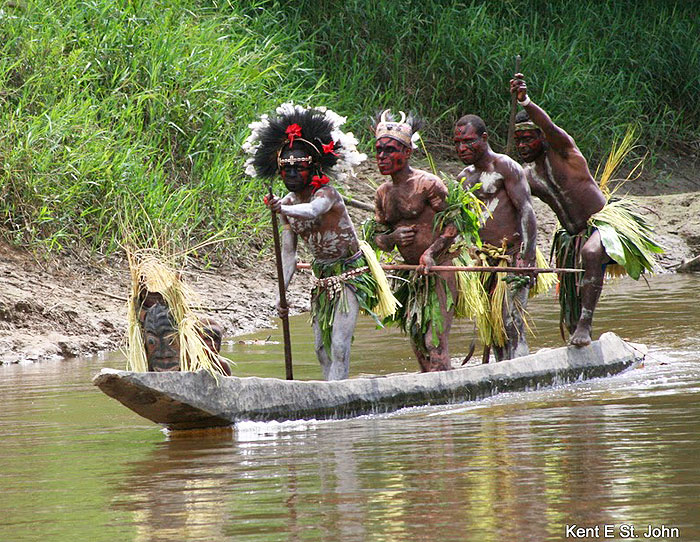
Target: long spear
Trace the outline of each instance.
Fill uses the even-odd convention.
[[[508,156],[513,157],[514,137],[514,129],[517,106],[517,96],[514,92],[511,96],[511,101],[509,122],[506,147],[505,152]],[[485,344],[482,356],[482,363],[487,364],[489,361],[491,346]],[[515,73],[519,73],[520,69],[520,64],[521,58],[519,54],[515,58]],[[466,362],[468,358],[464,360]]]
[[[278,228],[277,216],[274,210],[271,209],[271,216],[276,263],[279,293],[279,304],[283,314],[281,317],[283,334],[286,376],[287,381],[293,379],[291,344],[289,322],[287,312],[288,306],[286,298],[286,293],[284,281],[284,274],[281,253],[281,245]],[[269,185],[269,195],[270,201],[273,197],[272,184]]]
[[[511,104],[507,140],[506,149],[505,153],[509,156],[513,157],[514,137],[514,132],[515,118],[517,107],[517,94],[513,93],[511,96]],[[520,72],[520,65],[521,57],[518,53],[515,58],[515,72],[516,74]]]
[[[438,272],[442,271],[453,272],[502,272],[516,274],[565,273],[570,273],[583,272],[583,269],[573,268],[534,268],[506,266],[451,266],[437,265],[430,267],[431,271]],[[405,264],[381,264],[382,269],[387,270],[415,270],[420,266]],[[307,269],[311,268],[311,264],[302,262],[297,263],[297,269]]]

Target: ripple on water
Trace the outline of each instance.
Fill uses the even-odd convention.
[[[238,424],[233,432],[188,438],[166,433],[100,393],[91,384],[91,378],[103,366],[124,367],[121,356],[0,368],[1,434],[0,500],[5,518],[0,524],[0,540],[76,540],[76,533],[85,540],[234,540],[238,541],[315,540],[465,540],[496,542],[503,540],[562,541],[566,524],[663,524],[681,527],[683,540],[700,540],[698,449],[700,445],[700,314],[688,310],[687,292],[698,291],[700,279],[653,277],[652,290],[627,280],[608,286],[596,318],[596,329],[611,329],[630,340],[650,346],[646,366],[617,376],[531,392],[505,394],[468,404],[408,409],[387,415],[365,416],[353,420]],[[357,333],[351,371],[386,372],[415,368],[404,339],[393,331],[383,331],[380,342],[370,322],[364,322]],[[532,347],[561,345],[556,325],[557,308],[550,297],[531,304],[540,332]],[[281,345],[267,345],[258,362],[232,347],[241,370],[280,376]],[[295,321],[294,337],[310,346],[306,316]],[[456,351],[467,350],[471,328],[464,325],[454,343]],[[302,363],[301,375],[318,376],[316,362]]]

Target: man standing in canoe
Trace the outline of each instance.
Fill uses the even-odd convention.
[[[577,346],[590,345],[593,314],[602,290],[605,271],[608,264],[618,264],[636,280],[644,270],[652,270],[654,266],[654,254],[662,252],[662,248],[651,239],[652,232],[642,217],[621,201],[610,202],[590,173],[587,162],[571,136],[553,122],[547,113],[530,99],[523,75],[519,73],[510,82],[510,89],[524,110],[516,115],[515,140],[519,155],[526,162],[525,173],[532,193],[550,206],[559,219],[561,229],[555,235],[552,251],[556,256],[556,267],[583,267],[583,276],[571,274],[562,276],[559,293],[561,323],[567,327],[571,335],[570,344]]]
[[[456,122],[454,140],[457,154],[467,167],[457,177],[469,189],[476,187],[475,194],[486,206],[483,225],[479,233],[483,245],[477,253],[485,264],[490,266],[513,265],[520,267],[534,267],[536,258],[536,219],[531,205],[530,192],[522,168],[507,155],[496,153],[490,148],[486,127],[482,119],[475,115],[465,115]],[[492,347],[497,361],[523,356],[529,353],[526,337],[525,315],[531,279],[525,275],[502,278],[499,273],[490,273],[483,276],[484,287],[488,295],[489,307],[482,318],[476,318],[481,337],[487,347]]]
[[[329,183],[328,174],[339,176],[352,172],[352,167],[367,158],[356,151],[356,141],[351,133],[344,134],[339,128],[346,120],[326,108],[308,109],[294,104],[284,104],[278,108],[275,115],[263,117],[260,122],[250,125],[253,131],[243,148],[252,155],[247,164],[247,174],[271,179],[280,175],[289,193],[282,198],[266,198],[266,204],[279,215],[282,226],[282,258],[285,288],[289,285],[296,268],[296,253],[298,236],[306,242],[313,257],[312,269],[317,281],[312,293],[311,308],[316,352],[325,380],[345,379],[349,374],[350,349],[359,309],[363,309],[378,321],[394,312],[395,304],[382,270],[368,245],[359,241],[341,196]]]
[[[375,123],[376,157],[379,172],[391,178],[378,187],[375,197],[374,231],[370,234],[379,249],[389,252],[397,248],[405,263],[419,266],[417,270],[406,274],[406,279],[394,293],[401,305],[394,319],[409,336],[422,372],[442,371],[451,369],[448,340],[458,294],[455,274],[450,272],[431,273],[430,269],[435,265],[451,265],[455,255],[449,251],[458,233],[456,227],[451,223],[438,230],[433,229],[435,216],[446,209],[447,188],[437,176],[422,170],[412,168],[409,163],[413,148],[412,138],[420,123],[416,117],[402,113],[399,121],[395,120],[387,109]]]

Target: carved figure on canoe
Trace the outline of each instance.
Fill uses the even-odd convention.
[[[158,372],[180,370],[180,342],[178,328],[161,294],[153,292],[148,292],[143,295],[139,313],[139,321],[142,330],[148,370]],[[201,339],[211,353],[211,361],[220,367],[225,375],[231,375],[231,368],[227,361],[219,356],[223,333],[221,325],[213,319],[206,317],[199,317]]]
[[[521,166],[506,155],[494,152],[488,141],[488,133],[482,119],[475,115],[465,115],[457,121],[454,132],[454,141],[457,154],[466,166],[457,178],[468,189],[476,187],[475,195],[485,204],[483,225],[479,232],[483,247],[478,252],[485,264],[490,266],[513,265],[520,267],[534,267],[536,256],[536,218],[531,204],[530,191]],[[529,351],[526,338],[525,314],[531,281],[525,276],[505,278],[507,285],[498,286],[503,279],[496,273],[487,273],[482,278],[489,300],[488,317],[478,322],[480,326],[489,328],[489,332],[480,335],[487,338],[487,346],[492,347],[497,361],[527,355]]]

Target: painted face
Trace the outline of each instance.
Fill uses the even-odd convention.
[[[170,311],[163,305],[157,304],[148,309],[144,324],[144,339],[147,359],[149,370],[158,372],[167,371],[180,371],[180,351],[179,336],[170,319]]]
[[[391,175],[397,173],[406,167],[410,158],[412,150],[401,143],[389,137],[381,137],[376,142],[376,157],[378,168],[381,174],[386,175]]]
[[[292,192],[300,192],[309,185],[313,173],[312,158],[306,150],[298,148],[286,149],[280,154],[280,174],[287,189]],[[289,160],[291,158],[295,158],[294,163],[284,163],[285,160]],[[300,161],[298,159],[306,159]]]
[[[514,136],[515,142],[518,153],[525,162],[534,162],[544,151],[544,143],[545,141],[540,130],[522,130],[514,132]]]
[[[486,149],[487,141],[487,137],[486,133],[478,135],[475,128],[470,124],[455,127],[454,137],[455,148],[459,157],[465,164],[470,165],[476,163],[482,156]]]

